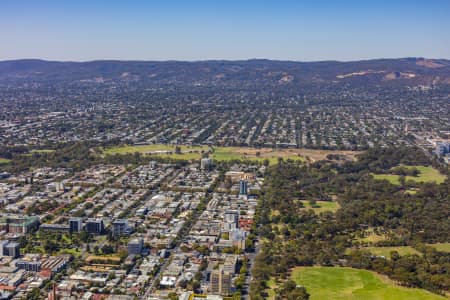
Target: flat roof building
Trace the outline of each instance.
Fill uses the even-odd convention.
[[[85,226],[85,230],[89,233],[94,234],[100,234],[104,233],[104,224],[102,219],[88,219],[86,222]]]
[[[83,224],[83,222],[82,218],[70,218],[69,221],[69,229],[71,233],[76,232],[81,232]]]
[[[128,253],[131,254],[139,255],[142,253],[143,245],[143,239],[141,238],[137,238],[130,241],[129,240],[128,247]]]

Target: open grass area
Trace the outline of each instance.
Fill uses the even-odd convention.
[[[268,299],[274,299],[276,295],[275,290],[278,286],[276,282],[275,282],[273,278],[270,278],[266,283],[268,287],[267,291],[268,293]]]
[[[410,246],[396,246],[392,247],[364,247],[359,249],[364,250],[371,252],[374,255],[380,256],[384,256],[389,259],[391,251],[396,251],[402,256],[410,254],[412,255],[413,254],[422,255],[420,252]],[[347,249],[348,252],[352,251],[352,249]]]
[[[165,158],[169,158],[183,160],[199,160],[202,156],[202,152],[207,152],[210,148],[207,146],[194,146],[178,145],[180,148],[180,153],[175,153],[176,145],[160,144],[153,144],[151,145],[125,146],[115,147],[104,149],[103,153],[108,155],[122,154],[126,154],[138,152],[138,153],[152,155]]]
[[[359,152],[353,151],[311,150],[313,149],[279,149],[275,150],[271,148],[261,148],[259,149],[247,147],[215,147],[211,156],[215,161],[248,160],[258,162],[263,162],[266,158],[271,165],[276,164],[279,158],[306,161],[307,159],[314,161],[325,159],[328,154],[337,154],[345,156],[352,161]],[[176,145],[162,144],[152,144],[150,145],[139,145],[135,146],[127,145],[114,147],[103,149],[103,154],[107,155],[135,153],[136,152],[146,154],[155,155],[161,157],[169,157],[174,159],[195,160],[201,158],[201,153],[210,150],[209,146],[195,146],[179,145],[182,154],[174,154]],[[166,152],[171,152],[170,154]]]
[[[416,176],[405,176],[405,181],[409,181],[409,180],[417,182],[435,182],[439,184],[445,181],[446,176],[442,174],[436,169],[430,166],[402,166],[408,168],[415,168],[421,172]],[[382,180],[387,180],[391,183],[395,185],[400,185],[400,180],[399,182],[400,177],[399,175],[391,174],[372,174],[375,179]]]
[[[0,159],[0,164],[6,164],[10,162],[10,160],[9,159],[1,158]]]
[[[276,164],[279,158],[296,160],[305,161],[305,158],[292,150],[285,149],[281,150],[275,150],[267,148],[259,149],[254,148],[238,147],[214,147],[212,158],[218,161],[243,160],[247,160],[259,162],[262,162],[267,159],[270,165]]]
[[[403,299],[426,300],[442,300],[446,298],[433,294],[425,290],[402,287],[397,285],[387,278],[370,271],[349,268],[331,267],[299,267],[292,270],[292,278],[296,283],[305,287],[310,295],[310,300],[321,300],[325,299],[342,300],[399,300]]]
[[[433,247],[437,250],[443,252],[450,252],[450,242],[446,242],[448,243],[443,243],[429,244],[426,245]]]
[[[172,145],[154,144],[155,145],[149,145],[127,146],[121,146],[109,148],[105,149],[104,152],[106,154],[123,154],[139,152],[140,153],[147,153],[157,151],[171,151],[175,149]]]
[[[333,213],[337,211],[340,207],[338,203],[334,201],[316,201],[316,203],[314,207],[311,206],[308,201],[304,200],[300,201],[302,202],[305,208],[303,209],[312,209],[316,214],[320,214],[322,212],[329,211],[333,212]]]
[[[65,242],[66,243],[71,244],[72,242],[72,240],[68,235],[64,234],[61,236],[61,240]]]
[[[403,193],[413,195],[417,193],[417,190],[415,189],[408,189]]]
[[[234,149],[233,152],[239,154],[244,154],[244,153],[248,156],[252,156],[259,152],[261,157],[270,159],[271,158],[276,158],[281,157],[286,159],[289,158],[293,159],[297,157],[307,158],[312,161],[325,160],[329,154],[336,154],[340,155],[344,157],[348,160],[355,160],[355,156],[361,152],[354,151],[328,150],[308,149],[282,149],[262,148],[238,147],[219,147],[217,148]]]
[[[380,180],[386,180],[390,182],[392,184],[396,185],[400,185],[400,181],[399,180],[400,176],[391,174],[372,174],[375,179]]]
[[[245,155],[236,151],[240,148],[236,147],[214,147],[213,154],[213,159],[219,161],[238,160],[245,159]]]
[[[202,158],[202,154],[200,153],[185,153],[177,154],[174,153],[170,154],[151,154],[159,157],[175,159],[180,160],[199,160]]]
[[[388,238],[384,235],[381,235],[373,234],[362,238],[360,238],[357,240],[361,242],[376,243],[382,241],[388,240],[386,239]]]
[[[386,240],[389,238],[386,236],[388,235],[375,233],[374,229],[372,228],[368,228],[370,229],[365,230],[365,235],[366,236],[357,238],[358,241],[361,242],[374,243]]]
[[[74,256],[75,257],[80,257],[81,255],[81,251],[80,249],[72,248],[68,248],[60,250],[59,254],[69,254]]]

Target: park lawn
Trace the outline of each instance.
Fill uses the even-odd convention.
[[[378,242],[387,240],[387,237],[384,235],[373,234],[368,236],[361,238],[356,239],[361,242],[375,243]]]
[[[270,156],[272,157],[246,157],[246,159],[253,161],[259,162],[263,162],[267,159],[269,161],[269,165],[274,165],[278,163],[278,161],[279,157],[275,156]]]
[[[427,244],[427,246],[429,246],[433,247],[437,250],[441,252],[450,252],[450,242],[446,242],[448,243],[443,243]]]
[[[415,189],[408,189],[403,193],[413,195],[417,193],[417,190]]]
[[[421,172],[416,176],[406,176],[405,179],[406,182],[410,180],[417,182],[435,182],[438,184],[445,182],[446,176],[442,174],[436,169],[430,166],[402,166],[408,168],[416,168]],[[392,184],[396,185],[400,185],[399,177],[401,176],[393,174],[372,174],[375,179],[382,180],[388,180]]]
[[[267,291],[268,295],[268,299],[274,299],[276,295],[275,290],[278,286],[274,279],[271,277],[266,283],[268,288]]]
[[[365,237],[357,237],[356,240],[360,242],[374,243],[387,240],[388,238],[388,236],[384,234],[377,234],[374,232],[374,228],[371,227],[366,230],[365,231]]]
[[[80,249],[77,250],[76,248],[64,248],[66,249],[61,249],[59,252],[59,254],[69,254],[74,256],[75,257],[80,257],[82,253]]]
[[[46,253],[46,250],[42,247],[44,246],[34,246],[34,251],[39,253],[44,254]]]
[[[124,154],[133,153],[137,152],[145,154],[149,153],[156,154],[151,152],[164,151],[170,151],[174,152],[176,145],[162,144],[153,144],[149,145],[125,146],[112,147],[103,150],[104,154],[112,154],[110,155],[119,154]],[[194,152],[208,151],[209,147],[207,146],[195,146],[179,145],[181,152],[196,151]]]
[[[305,161],[305,158],[297,153],[287,150],[278,150],[262,149],[239,147],[214,147],[212,158],[217,161],[246,160],[262,163],[267,159],[270,165],[276,164],[279,158],[296,160],[301,161]],[[152,155],[160,157],[184,160],[198,160],[202,157],[201,153],[209,151],[209,146],[193,146],[179,145],[182,154],[176,154],[175,153],[169,154],[163,152],[168,151],[174,152],[176,145],[160,144],[154,144],[152,145],[124,146],[114,147],[103,149],[103,153],[107,155],[136,153],[135,152]],[[257,152],[261,152],[259,156],[256,155]],[[163,153],[156,153],[160,151]],[[189,153],[191,151],[194,153]]]
[[[266,158],[271,166],[277,163],[279,158],[296,160],[305,161],[305,158],[293,152],[292,153],[285,150],[268,151],[268,149],[262,149],[239,147],[214,147],[212,158],[217,161],[244,160],[248,160],[263,163]],[[257,152],[261,152],[259,156],[256,155]]]
[[[298,267],[293,269],[291,277],[297,284],[305,287],[311,296],[309,300],[321,300],[325,299],[342,300],[398,300],[403,299],[426,300],[440,300],[445,298],[422,289],[401,287],[397,285],[386,277],[366,270],[337,267]]]
[[[242,160],[245,158],[244,154],[243,154],[236,152],[239,147],[214,147],[213,149],[213,153],[212,157],[214,160],[221,161],[238,160]]]
[[[6,164],[10,162],[11,160],[3,158],[0,158],[0,166],[2,164]]]
[[[418,177],[407,177],[407,180],[411,179],[412,180],[420,182],[430,182],[434,181],[438,184],[442,183],[446,180],[446,176],[442,174],[436,169],[430,166],[426,167],[427,166],[418,166],[414,168],[417,168],[420,172],[420,173]]]
[[[158,157],[175,159],[178,160],[197,160],[201,159],[202,155],[202,151],[207,152],[210,148],[207,146],[193,146],[179,145],[181,153],[174,153],[176,145],[156,144],[151,145],[125,146],[118,147],[114,147],[106,149],[103,149],[103,153],[108,155],[121,154],[126,154],[138,152],[139,153],[146,154]],[[165,151],[169,151],[173,153],[165,153]],[[161,153],[157,152],[161,151]]]
[[[68,244],[72,244],[72,240],[70,236],[65,234],[64,233],[61,237],[62,241],[63,241]]]
[[[399,180],[400,176],[399,175],[389,174],[372,174],[373,178],[377,180],[386,180],[390,182],[391,184],[396,185],[400,185],[400,181]]]
[[[171,154],[152,154],[150,155],[164,158],[169,158],[179,160],[200,160],[202,156],[202,154],[200,153],[185,153],[177,154],[173,153]]]
[[[373,255],[380,256],[385,256],[386,258],[390,258],[390,255],[391,251],[397,251],[400,255],[400,256],[416,254],[420,256],[422,255],[420,252],[410,246],[395,246],[391,247],[363,247],[359,249],[371,252]],[[347,252],[350,252],[354,249],[347,249],[346,253]]]
[[[308,201],[304,200],[300,201],[302,202],[305,208],[303,209],[311,209],[317,214],[319,214],[326,211],[335,212],[340,208],[340,206],[337,202],[333,201],[316,201],[316,205],[314,205],[318,207],[311,207],[311,206]]]

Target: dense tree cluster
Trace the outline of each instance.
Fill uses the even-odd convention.
[[[450,182],[448,178],[443,184],[427,183],[413,183],[417,192],[413,194],[405,193],[405,184],[394,185],[385,180],[375,180],[371,173],[378,172],[383,173],[399,165],[428,165],[433,164],[418,148],[405,148],[373,149],[361,154],[355,162],[338,163],[330,161],[322,161],[307,165],[284,161],[270,168],[266,175],[266,182],[258,212],[259,234],[263,244],[261,251],[256,260],[253,272],[254,279],[251,285],[251,294],[254,300],[265,296],[266,282],[269,278],[284,281],[289,277],[290,269],[296,266],[322,265],[329,266],[345,265],[357,268],[363,268],[385,274],[402,285],[425,288],[437,293],[450,290],[450,254],[438,251],[424,244],[450,241]],[[400,256],[398,252],[393,252],[390,257],[377,256],[365,250],[361,242],[357,240],[358,235],[369,227],[387,234],[388,239],[377,242],[379,246],[412,246],[422,254]],[[324,212],[319,214],[305,208],[301,200],[308,200],[313,203],[317,200],[337,201],[340,206],[336,213]]]

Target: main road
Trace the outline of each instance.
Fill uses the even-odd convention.
[[[247,273],[245,278],[244,289],[245,293],[241,297],[245,300],[249,299],[249,288],[252,277],[251,275],[254,264],[254,261],[257,255],[259,254],[261,247],[258,240],[256,240],[255,243],[255,248],[254,252],[245,253],[248,259],[248,273]]]

